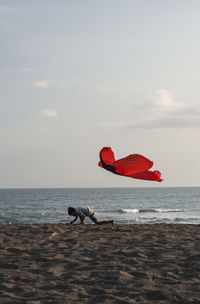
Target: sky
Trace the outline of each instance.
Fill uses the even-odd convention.
[[[100,0],[33,0],[0,0],[0,144],[0,188],[55,188],[78,187],[173,187],[200,186],[199,172],[200,168],[200,36],[200,1],[196,0]],[[146,156],[154,162],[153,170],[159,170],[165,180],[161,183],[133,179],[115,175],[97,166],[99,159],[99,151],[104,147],[111,147],[117,159],[136,153]]]

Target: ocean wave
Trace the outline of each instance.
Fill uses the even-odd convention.
[[[120,209],[121,212],[119,213],[138,213],[141,211],[138,209]]]
[[[154,209],[122,209],[124,208],[117,210],[117,212],[122,213],[165,213],[180,212],[184,212],[184,210],[182,209],[156,209],[158,208]]]
[[[168,212],[166,213],[171,212],[183,212],[186,210],[182,209],[155,209],[155,212],[159,212],[163,213]]]

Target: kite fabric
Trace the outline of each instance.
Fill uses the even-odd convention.
[[[112,173],[120,175],[137,179],[148,180],[160,182],[164,181],[161,178],[161,174],[158,170],[153,171],[149,171],[149,169],[153,166],[153,162],[145,157],[141,155],[137,154],[133,154],[121,159],[117,160],[115,160],[114,154],[111,148],[109,147],[104,147],[100,152],[100,162],[97,164],[101,167],[107,170],[112,172]]]

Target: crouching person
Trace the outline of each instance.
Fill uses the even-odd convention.
[[[80,223],[83,224],[84,224],[85,217],[88,217],[97,225],[112,224],[113,227],[114,222],[113,220],[103,221],[98,221],[96,217],[95,216],[94,209],[89,206],[83,206],[75,208],[73,207],[69,207],[68,210],[68,215],[76,217],[69,223],[72,224],[78,219],[79,216],[80,220]]]

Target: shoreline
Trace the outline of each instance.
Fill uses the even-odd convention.
[[[60,224],[0,224],[0,253],[1,257],[0,264],[0,303],[26,303],[30,304],[51,303],[103,303],[107,304],[126,303],[176,303],[185,304],[191,303],[196,304],[200,302],[200,235],[199,231],[200,225],[192,224],[120,224],[100,226],[91,224],[80,225]]]

